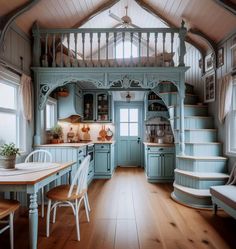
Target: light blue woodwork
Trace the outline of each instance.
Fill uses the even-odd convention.
[[[83,116],[82,101],[82,95],[81,91],[78,86],[74,83],[75,84],[68,84],[67,87],[69,92],[69,96],[65,97],[58,97],[58,118],[60,119],[64,119],[69,117],[69,116],[77,114],[78,115]]]
[[[218,156],[222,154],[222,144],[220,143],[185,143],[185,149],[186,155],[193,156],[205,157],[210,156]],[[180,153],[179,144],[176,144],[176,151],[177,155]]]
[[[207,116],[208,114],[208,110],[207,106],[199,105],[186,105],[184,106],[185,116]],[[179,117],[180,113],[180,109],[179,106],[170,106],[169,109],[170,118]]]
[[[175,172],[175,183],[186,187],[197,189],[208,189],[212,186],[221,185],[225,185],[225,184],[228,179],[224,177],[220,178],[221,177],[215,177],[214,179],[208,178],[201,178],[193,177],[178,173],[179,172]]]
[[[194,129],[190,130],[185,130],[185,142],[188,143],[192,142],[193,143],[197,143],[212,142],[216,142],[217,140],[217,130],[213,129]],[[176,130],[174,131],[175,135],[175,142],[178,143],[179,139],[179,130]]]
[[[159,93],[158,95],[160,96],[167,106],[177,105],[179,104],[178,97],[178,93],[174,92],[176,93]],[[199,98],[195,95],[192,95],[186,94],[184,101],[184,104],[187,104],[192,105],[197,103],[198,99]]]
[[[214,127],[214,122],[213,117],[205,117],[189,116],[185,116],[184,119],[184,123],[185,129],[210,129]],[[173,128],[176,129],[180,129],[180,122],[174,120],[180,118],[173,118],[175,119],[170,119],[170,122],[173,123]]]
[[[145,148],[145,169],[148,181],[151,182],[169,182],[173,181],[174,177],[175,159],[174,147],[170,147],[166,148],[167,147],[144,146]]]
[[[106,179],[111,178],[112,175],[115,167],[114,163],[114,144],[95,144],[95,150],[94,148],[95,153],[94,162],[94,178],[97,179]]]
[[[227,162],[226,158],[217,158],[219,159],[213,158],[204,158],[206,159],[200,158],[191,158],[185,157],[187,158],[178,157],[177,155],[176,162],[176,168],[187,171],[196,172],[206,172],[206,173],[210,172],[225,173],[226,171],[226,162]]]

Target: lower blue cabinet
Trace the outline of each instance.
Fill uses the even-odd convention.
[[[169,182],[173,181],[174,177],[175,161],[175,155],[174,148],[167,148],[169,149],[157,147],[145,146],[145,168],[148,181],[153,182]]]
[[[95,147],[95,155],[94,162],[95,160],[94,171],[94,178],[98,178],[102,179],[111,178],[114,168],[114,144],[106,144],[104,145],[100,144],[96,144]]]

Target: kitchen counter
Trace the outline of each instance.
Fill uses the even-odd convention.
[[[142,143],[147,146],[160,147],[173,147],[176,145],[173,143],[160,143],[162,144],[158,143],[144,142]]]
[[[48,144],[36,145],[33,147],[71,147],[75,148],[76,146],[76,148],[83,147],[87,145],[96,144],[113,144],[116,142],[113,140],[111,141],[94,141],[78,143],[66,143],[52,144]]]

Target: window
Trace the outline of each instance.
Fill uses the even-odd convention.
[[[116,47],[116,58],[123,58],[123,54],[124,56],[124,58],[131,58],[131,56],[134,57],[138,57],[138,49],[136,45],[132,44],[132,55],[131,52],[131,42],[129,41],[125,41],[124,44],[124,55],[123,52],[123,42],[120,42]]]
[[[45,115],[45,119],[46,123],[45,122],[46,130],[49,130],[55,125],[56,121],[56,111],[57,109],[56,104],[56,100],[55,100],[52,98],[48,98],[46,105]]]
[[[230,113],[228,114],[227,121],[227,150],[228,154],[232,154],[236,155],[236,77],[234,77],[233,86],[232,102],[231,109]]]
[[[12,77],[12,74],[8,75],[5,70],[3,72],[1,67],[0,70],[0,126],[0,144],[9,143],[15,143],[17,147],[19,147],[21,151],[25,151],[26,147],[26,123],[23,118],[23,116],[20,111],[19,98],[19,83],[20,79],[18,76]]]
[[[121,108],[120,111],[120,136],[138,136],[139,133],[138,128],[138,109],[136,108],[129,109],[127,108]]]

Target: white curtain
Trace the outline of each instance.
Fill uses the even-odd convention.
[[[21,105],[24,117],[27,121],[31,121],[32,119],[32,98],[32,88],[31,77],[28,76],[24,74],[22,74],[20,84],[20,85]]]
[[[219,92],[218,111],[218,118],[220,122],[220,123],[224,123],[225,118],[229,111],[230,111],[232,98],[233,80],[231,75],[226,75],[219,80]]]

